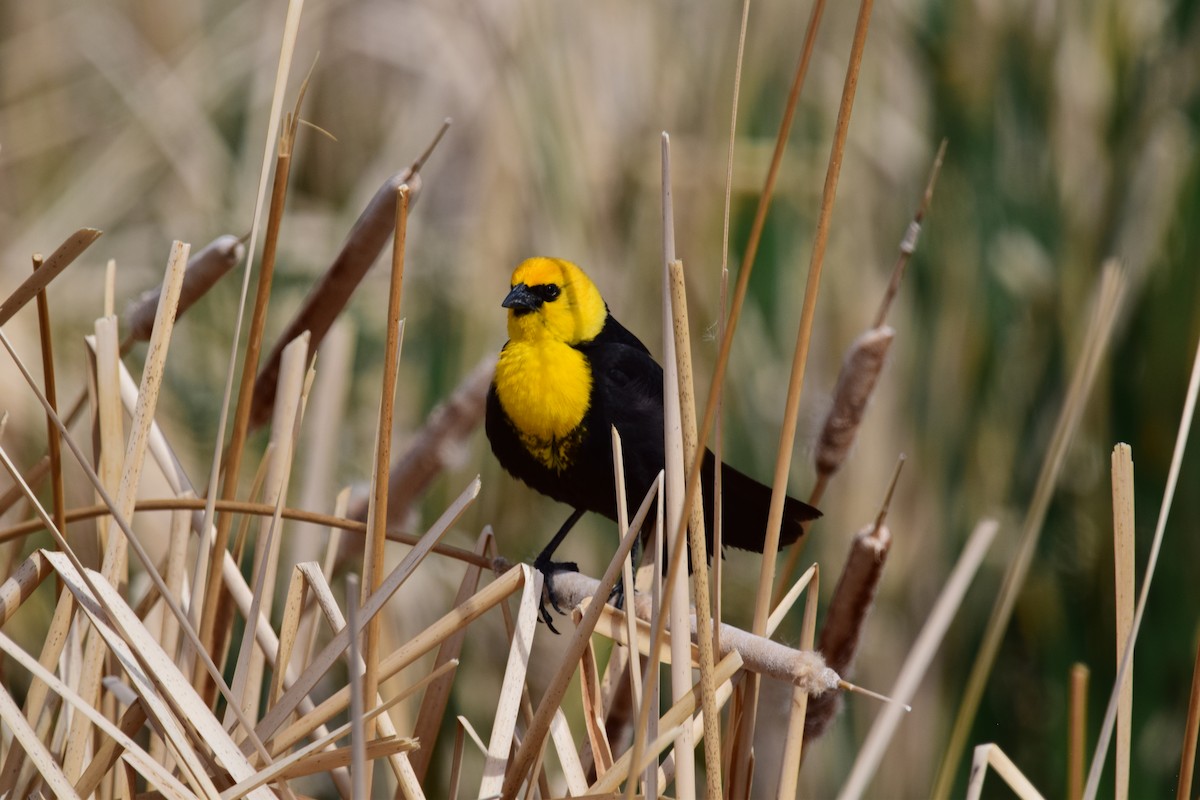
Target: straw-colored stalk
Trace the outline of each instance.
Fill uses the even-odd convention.
[[[57,411],[58,406],[56,372],[53,352],[49,301],[44,288],[38,291],[36,300],[45,392],[48,402]],[[61,443],[57,432],[49,418],[47,422],[48,448],[54,517],[60,529],[65,530],[65,492],[62,468]],[[35,254],[33,258],[33,268],[35,272],[45,266],[41,254]]]
[[[996,744],[989,743],[980,745],[975,748],[967,794],[967,800],[979,800],[987,773],[989,768],[1002,778],[1020,800],[1043,800],[1043,797],[1020,770]]]
[[[102,231],[92,228],[81,228],[69,237],[48,257],[43,260],[42,265],[0,304],[0,327],[8,322],[16,313],[41,292],[102,235]]]
[[[800,686],[793,686],[781,762],[777,793],[780,798],[796,797],[798,776],[804,752],[802,747],[806,737],[806,720],[810,693]],[[813,650],[816,627],[817,600],[819,593],[819,569],[813,572],[812,582],[807,593],[799,645],[806,650]],[[835,696],[834,692],[824,692],[821,696]]]
[[[803,387],[833,209],[866,40],[873,6],[873,0],[861,0],[830,152],[800,318],[776,460],[752,629],[756,633],[763,633],[769,615],[784,504],[798,422],[800,400]],[[749,776],[748,761],[754,735],[759,684],[751,675],[745,686],[747,701],[740,734],[741,754],[740,774]]]
[[[1067,800],[1078,800],[1082,797],[1084,785],[1084,772],[1087,737],[1087,694],[1090,671],[1084,663],[1074,663],[1069,674],[1068,710],[1067,773]]]
[[[1191,791],[1197,747],[1197,741],[1200,736],[1200,646],[1198,646],[1194,663],[1192,681],[1188,704],[1187,718],[1182,748],[1177,791],[1177,800],[1188,800],[1191,796]]]
[[[1117,444],[1111,456],[1113,514],[1116,633],[1116,658],[1118,668],[1131,631],[1135,597],[1134,490],[1132,451],[1128,444]],[[1121,685],[1117,718],[1115,768],[1115,797],[1119,800],[1126,800],[1129,794],[1129,766],[1132,726],[1133,680],[1133,664],[1131,660]]]
[[[1165,533],[1165,529],[1175,492],[1200,390],[1200,342],[1196,348],[1165,488],[1128,640],[1119,665],[1092,761],[1084,794],[1085,798],[1095,798],[1098,792],[1100,776],[1112,734],[1124,676],[1129,671],[1136,642]]]

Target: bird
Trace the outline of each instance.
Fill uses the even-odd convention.
[[[617,509],[610,428],[615,426],[621,438],[628,496],[633,504],[646,494],[664,466],[664,372],[645,345],[612,315],[598,288],[579,266],[562,258],[534,257],[521,261],[512,274],[509,290],[500,306],[507,309],[507,341],[500,351],[486,403],[485,429],[493,454],[506,471],[535,490],[574,509],[533,563],[544,574],[549,601],[558,609],[552,587],[554,575],[565,570],[578,571],[575,563],[553,561],[554,553],[583,513],[595,512],[615,521]],[[771,489],[729,465],[721,463],[723,546],[762,553],[764,546]],[[789,496],[784,502],[779,547],[790,545],[804,534],[804,524],[821,516],[821,511]],[[706,449],[701,471],[709,558],[712,554],[714,454]],[[541,618],[553,628],[543,603]]]

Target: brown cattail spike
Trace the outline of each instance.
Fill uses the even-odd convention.
[[[854,440],[866,406],[876,383],[895,333],[892,328],[886,326],[866,331],[853,342],[846,355],[834,393],[833,405],[824,423],[815,458],[818,474],[827,478],[836,472],[844,461]]]

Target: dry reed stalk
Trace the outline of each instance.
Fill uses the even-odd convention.
[[[124,456],[121,476],[116,495],[117,511],[126,518],[131,518],[144,463],[149,429],[154,416],[175,318],[175,312],[190,245],[176,240],[172,246],[144,369],[136,407]],[[115,524],[110,524],[102,571],[105,580],[117,588],[126,581],[127,557],[124,538],[116,531]],[[90,721],[79,715],[72,726],[63,763],[64,772],[73,783],[79,778],[91,728]],[[80,694],[87,700],[98,697],[105,645],[99,636],[91,636],[85,652]],[[48,395],[51,413],[56,413]]]
[[[28,484],[35,487],[49,474],[49,456],[47,455],[39,459],[26,473],[25,479]],[[0,515],[5,514],[19,500],[23,499],[24,495],[19,486],[13,485],[0,498]],[[1,538],[0,541],[8,541]]]
[[[236,499],[246,436],[248,432],[255,373],[259,361],[274,270],[279,236],[291,167],[291,158],[297,130],[299,113],[308,81],[301,86],[293,113],[289,114],[279,140],[261,266],[240,378],[232,430],[224,464],[224,475],[220,485],[220,500]],[[207,564],[207,575],[199,577],[193,592],[203,590],[202,596],[192,595],[193,608],[200,608],[199,633],[209,655],[217,653],[216,626],[221,595],[221,561],[228,546],[233,520],[231,514],[221,514],[217,519],[216,537],[210,552],[201,555],[200,561]],[[220,446],[219,444],[210,478],[209,496],[215,500]],[[207,699],[212,700],[212,688],[196,669],[197,687]],[[219,436],[223,438],[225,415],[232,375],[231,371],[219,425]],[[235,348],[240,325],[246,285],[243,284],[243,301],[235,328]],[[206,507],[205,529],[213,513]],[[247,260],[246,279],[248,283],[251,260]],[[235,358],[230,359],[230,370],[234,368]],[[252,253],[256,230],[251,236]]]
[[[520,702],[537,623],[538,608],[542,593],[542,575],[528,565],[522,564],[518,567],[525,572],[523,590],[503,678],[493,719],[493,725],[478,794],[479,798],[498,794],[505,780],[505,771],[513,741]]]
[[[781,763],[777,794],[781,798],[796,797],[798,776],[804,754],[803,745],[806,738],[806,724],[809,694],[804,688],[793,687]],[[805,610],[801,628],[800,647],[809,650],[813,650],[816,627],[817,600],[819,593],[819,569],[814,572],[811,586],[806,594]],[[833,692],[825,692],[819,697],[836,696]]]
[[[1089,679],[1089,670],[1085,664],[1076,663],[1071,666],[1069,677],[1067,758],[1067,800],[1080,800],[1083,794],[1086,745],[1087,692]]]
[[[176,318],[182,317],[190,307],[200,299],[227,273],[245,257],[246,249],[242,239],[227,233],[215,239],[193,255],[188,261],[181,289]],[[149,340],[162,287],[152,287],[128,304],[122,320],[127,332],[121,348],[124,353],[136,342]]]
[[[593,647],[589,640],[581,660],[580,688],[585,728],[594,762],[594,770],[598,778],[602,776],[613,766],[613,757],[604,720],[604,709],[601,696],[597,664]],[[582,613],[577,607],[573,614],[576,625],[582,620]],[[597,631],[603,623],[603,616],[597,626]]]
[[[368,596],[378,590],[382,579],[386,537],[388,492],[387,480],[391,457],[391,443],[397,378],[403,338],[403,323],[400,319],[410,188],[402,184],[396,191],[394,207],[394,237],[387,309],[382,383],[375,443],[375,460],[372,484],[372,503],[368,513],[367,538],[364,548],[362,567],[363,582],[361,602],[365,603]],[[365,696],[373,699],[378,692],[379,682],[377,670],[383,617],[375,615],[367,623],[364,636],[363,653],[366,666],[362,679]],[[366,738],[374,738],[376,726],[369,722],[362,733]],[[370,774],[364,776],[364,796],[370,796],[372,779]]]
[[[110,736],[100,744],[92,760],[75,785],[76,791],[83,797],[88,797],[126,753],[128,747],[127,742],[144,727],[147,717],[143,704],[136,697],[121,717],[117,727],[124,738],[119,740]],[[152,750],[149,754],[149,759],[159,766],[165,768],[162,755],[156,756]],[[158,742],[160,751],[164,749],[160,738],[152,737],[152,745]],[[100,713],[100,717],[109,722],[107,715]],[[107,728],[100,728],[107,733]]]
[[[689,721],[689,717],[696,709],[700,687],[696,685],[659,718],[659,729],[665,732],[646,747],[632,747],[619,757],[603,778],[599,779],[588,788],[589,796],[615,797],[622,778],[638,774],[648,767],[653,768],[656,757],[671,744],[675,737],[669,734]],[[713,672],[719,683],[724,684],[742,667],[738,653],[730,653],[717,664]]]
[[[157,644],[111,587],[99,575],[80,570],[62,553],[47,553],[55,570],[76,599],[109,648],[124,665],[158,732],[170,741],[188,781],[196,791],[207,797],[215,797],[217,791],[206,765],[189,742],[182,724],[194,731],[198,740],[212,747],[213,755],[232,776],[249,772],[249,764],[241,755],[201,699],[193,692],[170,660],[161,651],[155,652]]]
[[[934,786],[933,797],[937,800],[947,800],[952,787],[955,771],[964,749],[985,685],[1035,552],[1041,529],[1057,479],[1101,361],[1105,354],[1124,291],[1125,276],[1116,263],[1110,261],[1105,266],[1096,297],[1094,311],[1084,338],[1084,347],[1076,364],[1023,524],[1017,553],[1007,570],[968,680]]]
[[[265,659],[265,652],[255,646],[255,620],[263,619],[268,625],[272,612],[281,539],[281,512],[286,500],[293,462],[294,447],[303,414],[309,337],[303,334],[291,343],[286,351],[280,377],[283,387],[277,395],[269,448],[270,456],[264,459],[263,499],[274,508],[273,516],[261,518],[251,570],[255,584],[231,688],[240,701],[243,713],[249,718],[256,716],[259,707]],[[229,724],[232,718],[228,714],[224,723]]]
[[[123,471],[126,439],[121,394],[121,377],[124,369],[119,352],[118,319],[112,315],[95,320],[93,336],[86,339],[94,359],[93,447],[98,447],[97,472],[107,490],[114,494],[118,492]],[[115,559],[110,568],[112,575],[122,582],[127,579],[127,555],[122,544],[111,544],[109,538],[110,521],[98,520],[96,527],[97,540],[103,557],[108,557],[110,547],[114,548],[111,558]]]
[[[513,800],[541,749],[555,711],[559,707],[575,668],[598,619],[603,602],[595,602],[583,618],[565,652],[560,667],[546,688],[533,719],[516,754],[509,763],[500,793],[503,800]],[[607,599],[615,585],[622,562],[639,533],[651,503],[659,493],[659,482],[655,482],[643,501],[597,588],[596,596],[598,600]]]
[[[1200,736],[1200,646],[1198,646],[1194,666],[1182,749],[1177,789],[1177,800],[1188,800],[1191,796],[1191,789],[1196,755],[1197,741]]]
[[[278,771],[274,776],[280,780],[288,780],[327,772],[348,767],[352,762],[352,754],[350,748],[335,748],[326,752],[314,753],[298,759],[293,763]],[[362,758],[364,763],[387,757],[415,752],[419,752],[419,744],[415,738],[389,737],[383,737],[364,743]]]
[[[861,0],[830,152],[802,307],[777,454],[752,629],[756,633],[763,633],[769,615],[783,509],[798,421],[799,404],[803,386],[832,213],[865,44],[874,0]],[[745,683],[747,701],[740,734],[743,754],[739,773],[748,775],[747,758],[752,748],[756,719],[759,683],[753,675]]]
[[[980,745],[975,748],[967,794],[967,800],[980,800],[983,784],[989,767],[998,774],[1021,800],[1043,800],[1042,796],[1017,767],[997,745],[989,743]]]
[[[46,397],[51,406],[57,411],[57,396],[56,373],[53,351],[49,302],[44,288],[38,291],[36,299],[38,318],[39,340],[42,354],[43,376]],[[61,531],[65,529],[65,492],[62,468],[61,445],[58,432],[47,418],[47,436],[54,518]],[[33,268],[35,272],[45,266],[41,254],[35,254],[33,258]]]
[[[720,725],[716,705],[716,686],[711,674],[714,662],[714,625],[709,586],[707,542],[701,496],[696,494],[689,510],[690,515],[688,543],[690,547],[693,593],[696,608],[702,706],[704,710],[705,728],[704,744],[706,779],[706,798],[718,800],[722,797],[720,762]],[[675,347],[679,375],[677,383],[684,451],[684,463],[689,467],[704,455],[696,440],[696,416],[686,295],[682,262],[674,259],[668,266]]]
[[[1113,450],[1111,461],[1113,515],[1116,634],[1116,656],[1118,668],[1131,630],[1136,590],[1135,581],[1135,538],[1133,464],[1131,449],[1128,444],[1117,444]],[[1115,800],[1126,800],[1129,795],[1129,761],[1130,757],[1133,692],[1133,663],[1132,657],[1121,685],[1117,716],[1115,764]]]
[[[12,616],[40,585],[52,570],[48,562],[39,551],[35,551],[0,584],[0,629],[4,626]]]
[[[617,519],[619,531],[627,530],[628,524],[628,511],[622,441],[615,424],[611,429],[615,487],[617,500]],[[637,709],[643,701],[643,689],[640,679],[640,671],[629,667],[628,658],[625,666],[629,677],[629,696],[633,708]],[[631,556],[622,563],[622,580],[626,593],[632,595],[636,586]],[[636,641],[636,627],[633,615],[626,615],[628,642]],[[605,704],[602,693],[597,699],[600,703],[600,718],[601,728],[606,715]],[[606,730],[603,745],[604,750],[610,749]],[[611,767],[611,751],[607,759],[608,763],[605,767]],[[615,658],[610,655],[610,666]],[[596,765],[599,772],[600,763]]]
[[[668,552],[687,548],[687,511],[699,493],[693,493],[693,499],[685,498],[685,477],[687,470],[682,419],[681,388],[671,297],[670,264],[676,260],[669,135],[664,131],[661,136],[662,186],[661,194],[663,233],[662,291],[663,375],[665,458],[664,492]],[[693,800],[695,793],[694,741],[689,728],[680,730],[676,744],[677,772],[675,790],[680,800]],[[689,691],[692,681],[684,637],[672,638],[673,656],[671,674],[672,699],[677,702]],[[687,625],[689,602],[688,581],[674,583],[671,593],[665,596],[672,630],[685,630]],[[626,796],[630,797],[634,789],[627,785]]]
[[[387,519],[389,524],[400,524],[434,479],[455,461],[466,445],[467,439],[475,430],[483,418],[487,393],[494,371],[496,356],[488,355],[463,379],[452,393],[429,413],[421,430],[415,435],[404,454],[392,465],[388,479]],[[367,497],[360,497],[352,504],[349,516],[353,519],[366,519],[368,505]]]
[[[884,708],[874,722],[858,753],[850,773],[838,796],[840,800],[855,800],[863,796],[902,717],[903,705],[911,701],[964,596],[998,529],[998,524],[993,520],[984,520],[976,526],[906,658],[890,694],[895,702]]]
[[[69,237],[48,257],[43,262],[40,268],[17,287],[0,305],[0,327],[7,323],[15,314],[42,291],[97,239],[102,235],[102,231],[91,228],[81,228]]]
[[[765,633],[767,637],[772,636],[789,612],[800,595],[807,587],[817,573],[817,564],[813,563],[784,595],[775,607],[769,617]]]
[[[414,737],[425,744],[413,753],[409,759],[413,769],[419,780],[424,781],[429,767],[438,732],[449,700],[452,681],[448,675],[447,678],[431,684],[424,694],[413,729]],[[467,631],[463,629],[441,644],[434,662],[434,669],[460,657]],[[455,608],[476,592],[482,573],[481,566],[473,565],[467,568],[453,603]],[[475,553],[482,556],[494,539],[490,526],[484,530],[477,539]]]
[[[366,750],[364,737],[365,733],[363,717],[364,703],[362,676],[366,666],[360,654],[358,610],[362,597],[357,575],[348,574],[345,581],[346,626],[350,632],[347,653],[350,697],[349,720],[351,736],[352,798],[369,798],[368,779],[366,772]]]
[[[391,596],[412,573],[429,552],[433,544],[444,535],[478,494],[481,482],[476,477],[429,529],[418,544],[385,579],[378,590],[363,604],[361,622],[365,622],[378,613]],[[337,659],[348,644],[350,630],[344,626],[311,662],[294,684],[267,713],[259,722],[256,729],[258,736],[269,739],[296,708],[301,699],[306,696]],[[381,665],[380,680],[385,680],[392,675]],[[409,642],[406,648],[423,639],[421,634]],[[398,654],[393,654],[385,664]]]
[[[407,168],[396,173],[384,181],[358,218],[333,262],[309,292],[293,319],[284,329],[271,352],[265,360],[256,380],[250,421],[252,429],[265,422],[273,400],[280,355],[286,343],[307,329],[312,337],[311,351],[317,352],[330,328],[346,306],[351,296],[394,234],[397,192],[401,186],[409,187],[409,206],[417,201],[423,184],[420,171],[448,128],[450,121],[446,119],[426,150]]]
[[[1085,798],[1095,798],[1115,719],[1121,686],[1130,667],[1133,653],[1161,548],[1167,520],[1172,504],[1200,389],[1200,343],[1198,343],[1194,357],[1187,391],[1157,522],[1128,641],[1123,654],[1106,711],[1085,789]]]

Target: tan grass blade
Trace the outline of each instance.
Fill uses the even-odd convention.
[[[1042,800],[1044,798],[996,744],[982,744],[975,748],[970,779],[968,783],[967,800],[979,800],[986,775],[989,767],[998,774],[1021,800]]]
[[[623,445],[619,433],[615,425],[611,427],[612,446],[617,502],[617,514],[618,530],[623,531],[628,528],[628,504],[624,471]],[[642,702],[643,689],[640,678],[640,671],[636,669],[627,669],[630,686],[630,694],[635,712]],[[622,565],[622,580],[627,593],[632,597],[636,585],[631,556]],[[628,642],[636,639],[635,615],[626,615]]]
[[[366,757],[363,688],[363,673],[366,667],[361,655],[359,642],[361,628],[358,618],[358,607],[361,600],[361,590],[357,576],[352,573],[345,578],[347,628],[350,633],[347,654],[350,693],[349,722],[351,738],[350,770],[352,778],[352,798],[369,798]]]
[[[0,585],[0,629],[4,626],[13,615],[41,584],[44,579],[52,572],[52,568],[40,551],[35,551],[6,579]]]
[[[1034,555],[1047,509],[1069,446],[1089,395],[1100,362],[1106,354],[1113,326],[1124,293],[1125,277],[1116,262],[1108,262],[1101,278],[1094,311],[1084,339],[1084,348],[1079,357],[1024,520],[1017,554],[1010,564],[987,625],[960,704],[933,791],[934,800],[946,800],[949,796],[957,766],[966,746],[967,738],[1003,637]]]
[[[1083,793],[1087,735],[1087,694],[1089,679],[1089,671],[1086,665],[1076,662],[1070,669],[1068,704],[1068,737],[1067,756],[1068,760],[1067,781],[1067,800],[1081,800]]]
[[[49,256],[43,261],[42,266],[38,269],[10,294],[0,305],[0,327],[7,323],[15,314],[42,291],[98,238],[102,235],[102,231],[91,228],[82,228],[74,233]]]
[[[486,797],[499,793],[503,784],[505,770],[513,738],[523,688],[537,623],[538,606],[542,595],[542,575],[528,565],[522,564],[518,567],[525,572],[524,585],[506,667],[495,711],[492,732],[489,741],[478,797]]]
[[[57,411],[57,386],[49,304],[45,289],[38,291],[36,301],[38,316],[39,336],[42,358],[44,389],[49,404]],[[66,531],[65,520],[65,492],[62,469],[61,444],[58,433],[52,422],[47,419],[48,449],[54,517],[59,529]],[[33,266],[35,271],[44,266],[41,255],[34,255]]]
[[[1085,789],[1085,798],[1095,798],[1105,757],[1111,738],[1121,687],[1132,662],[1132,657],[1165,533],[1165,528],[1173,500],[1200,389],[1200,343],[1197,343],[1189,382],[1157,522],[1128,641],[1124,651],[1101,729]]]
[[[97,471],[107,490],[115,496],[119,493],[120,480],[123,473],[126,443],[124,415],[122,404],[122,377],[128,373],[120,359],[118,324],[116,317],[108,316],[96,320],[94,324],[95,337],[87,337],[86,341],[94,354],[95,368],[95,436],[99,443],[100,450],[97,462]],[[110,522],[103,520],[97,523],[97,539],[103,556],[116,559],[110,566],[110,572],[123,582],[127,578],[127,553],[123,543],[112,544],[109,540]],[[128,380],[136,398],[137,389],[133,378],[129,375]]]
[[[838,796],[840,800],[854,800],[863,796],[902,718],[903,711],[898,704],[910,703],[962,600],[998,529],[998,524],[993,520],[984,520],[975,527],[909,653],[889,694],[898,703],[886,706],[875,720],[858,753],[850,773]]]
[[[601,776],[612,767],[613,761],[605,719],[594,649],[589,639],[581,660],[580,688],[585,728],[593,760],[596,775]],[[576,624],[581,621],[582,613],[577,606],[573,613]],[[598,633],[605,622],[603,614],[597,625]]]
[[[550,735],[558,756],[568,790],[573,795],[581,795],[587,792],[587,781],[575,743],[567,722],[566,716],[560,707],[552,719],[550,729]]]
[[[798,776],[802,761],[809,695],[805,687],[793,686],[777,792],[778,796],[783,798],[796,797]],[[814,576],[810,590],[806,595],[805,611],[801,629],[800,645],[802,649],[813,650],[816,626],[817,598],[819,594],[819,568]],[[832,697],[833,692],[825,692],[821,697]]]
[[[1135,581],[1135,542],[1133,464],[1131,448],[1126,444],[1117,444],[1111,457],[1113,515],[1116,635],[1116,655],[1118,668],[1127,643],[1132,625],[1136,590]],[[1129,795],[1129,766],[1132,726],[1133,684],[1133,662],[1131,658],[1121,686],[1117,715],[1115,765],[1115,796],[1117,800],[1126,800]]]
[[[455,728],[455,738],[450,767],[450,773],[447,791],[447,797],[451,800],[457,800],[459,786],[461,779],[461,771],[465,740],[464,732],[465,728],[462,724],[457,724]],[[457,718],[461,723],[462,718]]]
[[[778,602],[768,619],[765,635],[771,637],[790,611],[795,602],[813,579],[817,571],[817,565],[813,564],[807,569]]]

